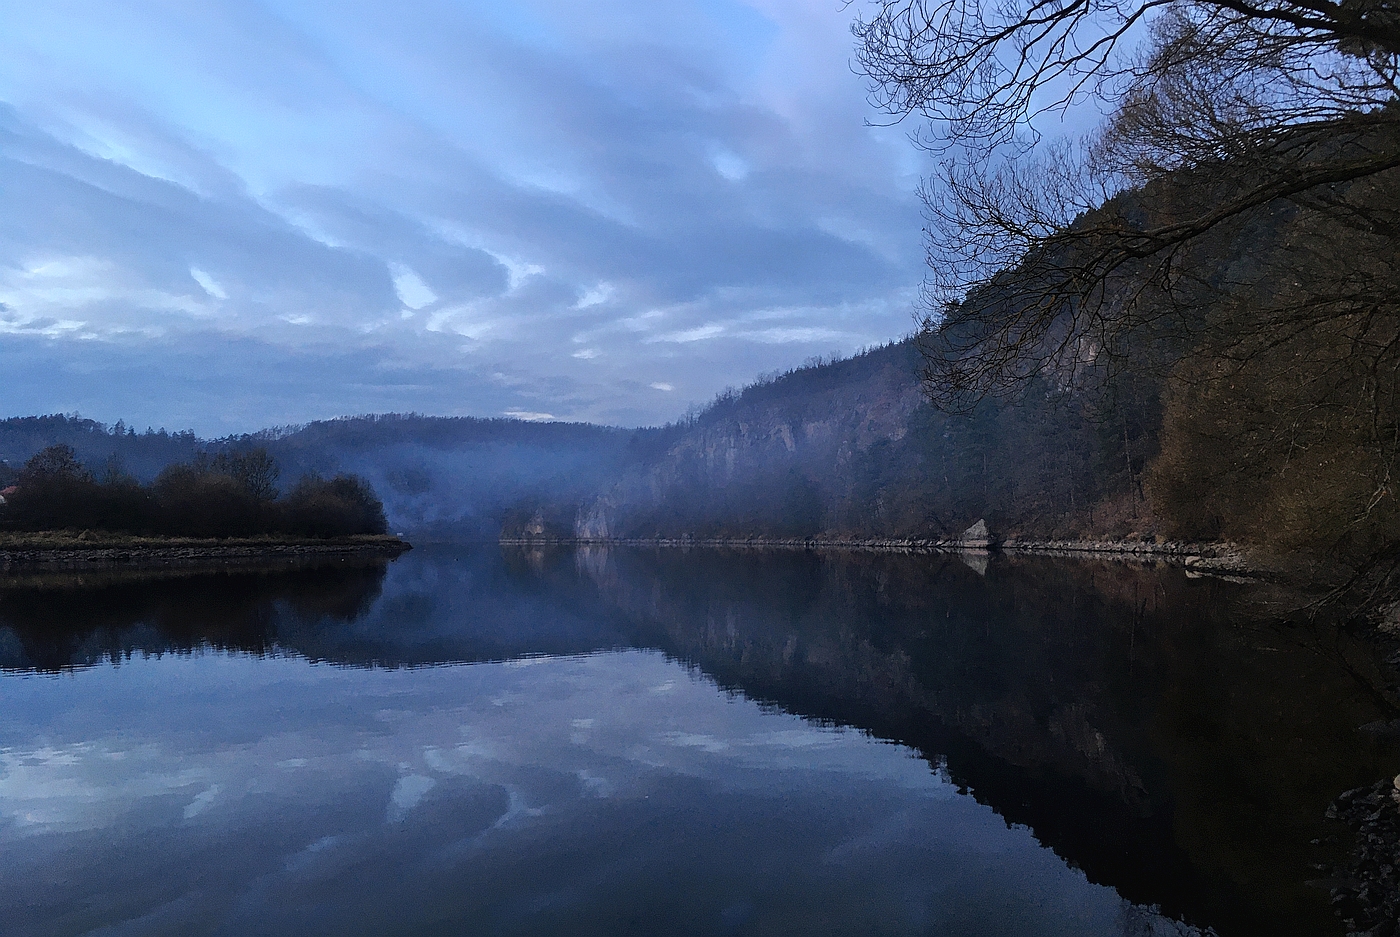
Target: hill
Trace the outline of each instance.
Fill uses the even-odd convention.
[[[998,535],[1046,538],[1152,535],[1152,518],[1141,487],[1142,468],[1155,451],[1155,395],[1115,404],[1102,394],[1092,400],[1040,385],[1013,405],[989,400],[962,416],[945,413],[929,405],[920,383],[921,358],[914,342],[906,339],[852,357],[801,368],[722,396],[698,415],[653,436],[650,453],[630,464],[624,476],[578,504],[557,499],[532,511],[522,508],[506,518],[505,536],[663,538],[951,537],[983,518]]]
[[[386,414],[329,420],[215,440],[200,439],[194,433],[151,430],[139,433],[121,423],[111,426],[70,414],[0,419],[0,487],[10,482],[19,467],[42,448],[59,443],[71,445],[81,462],[99,477],[115,468],[147,483],[169,464],[189,462],[201,453],[237,452],[263,446],[279,462],[281,487],[290,487],[305,473],[352,473],[367,479],[382,498],[392,530],[412,533],[418,539],[495,539],[501,516],[510,507],[528,499],[578,499],[600,488],[608,477],[615,477],[659,431],[631,430],[563,423],[533,423],[516,420],[428,417],[412,414]]]

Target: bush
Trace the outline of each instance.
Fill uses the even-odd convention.
[[[285,532],[317,537],[329,537],[359,534],[384,534],[387,530],[387,522],[382,505],[369,483],[356,476],[340,474],[328,480],[313,474],[303,477],[287,496],[282,505],[282,525]]]
[[[5,517],[23,529],[33,530],[88,526],[86,520],[98,513],[99,487],[92,474],[79,463],[73,449],[66,445],[55,445],[44,449],[29,460],[20,472],[16,482],[18,490],[9,497],[5,506]]]
[[[261,504],[233,477],[187,465],[167,467],[156,479],[153,488],[157,510],[154,526],[162,533],[180,536],[211,537],[246,536],[267,531],[268,525]]]
[[[276,462],[263,450],[220,454],[212,459],[202,454],[191,462],[167,466],[148,487],[125,473],[116,459],[109,462],[101,482],[79,462],[72,447],[56,444],[35,455],[17,475],[17,489],[0,509],[0,528],[33,531],[70,529],[100,530],[138,534],[213,538],[276,534],[323,537],[386,533],[387,524],[382,504],[369,484],[356,476],[338,475],[329,479],[306,475],[284,498],[278,499]]]
[[[1392,479],[1400,454],[1400,330],[1388,322],[1382,335],[1372,316],[1359,316],[1294,334],[1270,336],[1245,347],[1238,361],[1224,366],[1209,355],[1179,367],[1163,423],[1161,454],[1152,467],[1149,483],[1169,537],[1187,539],[1224,538],[1260,546],[1277,555],[1303,553],[1357,566],[1396,543],[1400,512]]]

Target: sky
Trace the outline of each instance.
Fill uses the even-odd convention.
[[[917,182],[931,167],[901,126],[872,126],[864,79],[854,72],[850,22],[861,9],[836,0],[516,0],[500,2],[317,0],[0,0],[0,416],[58,412],[216,436],[346,414],[392,411],[645,425],[667,422],[726,388],[834,351],[850,353],[909,333],[924,269]]]

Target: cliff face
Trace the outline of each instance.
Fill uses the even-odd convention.
[[[723,485],[776,467],[797,467],[835,477],[858,455],[879,441],[900,442],[909,432],[911,415],[925,404],[916,379],[910,347],[900,344],[825,368],[824,373],[796,376],[751,390],[730,406],[718,406],[686,436],[682,437],[648,473],[655,485],[664,486],[683,480]]]
[[[559,514],[555,529],[579,539],[666,538],[954,537],[984,517],[995,535],[1072,536],[1105,526],[1106,504],[1140,490],[1132,471],[1140,472],[1151,430],[1140,422],[1106,427],[1101,415],[1085,417],[1081,400],[1041,387],[1009,406],[989,401],[970,414],[952,415],[935,410],[927,403],[918,377],[921,358],[911,342],[900,342],[841,361],[801,369],[723,396],[692,421],[660,432],[654,452],[632,459],[613,481]],[[1129,505],[1130,519],[1146,522],[1146,505]],[[520,536],[521,526],[506,525],[504,536]]]
[[[913,349],[898,343],[848,360],[792,373],[723,398],[691,424],[657,457],[637,466],[578,510],[573,533],[580,538],[713,535],[740,528],[798,537],[830,527],[827,516],[853,486],[852,469],[875,444],[898,445],[909,436],[912,416],[925,405],[917,382]]]

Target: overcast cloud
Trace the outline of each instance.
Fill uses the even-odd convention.
[[[907,333],[922,259],[915,187],[923,164],[901,128],[867,128],[863,81],[850,70],[852,11],[837,0],[418,2],[195,0],[0,2],[0,366],[5,414],[80,410],[85,416],[218,434],[348,413],[394,410],[485,416],[517,414],[629,424],[664,422],[724,387],[832,350],[850,351]]]

